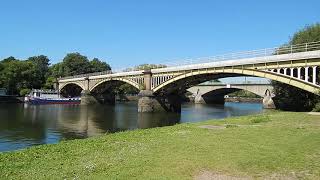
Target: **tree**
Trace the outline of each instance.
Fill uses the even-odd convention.
[[[32,85],[33,88],[38,89],[39,89],[45,84],[48,72],[49,66],[49,62],[50,60],[46,57],[48,56],[41,55],[39,56],[37,56],[29,57],[28,60],[29,61],[32,63],[33,63],[34,71]]]
[[[320,99],[317,95],[286,84],[275,81],[271,81],[274,88],[274,92],[275,96],[274,100],[276,107],[283,110],[304,111],[310,111]],[[320,41],[320,24],[313,25],[307,26],[301,30],[295,33],[291,39],[288,44],[291,45],[300,44],[310,42]]]
[[[67,76],[71,76],[75,75],[84,74],[91,72],[90,65],[90,63],[87,57],[82,55],[79,53],[70,53],[66,55],[63,60],[63,64],[66,77]]]
[[[2,71],[0,71],[1,83],[0,83],[2,87],[5,87],[8,91],[8,93],[14,95],[19,93],[21,89],[31,89],[32,87],[32,83],[34,79],[34,65],[32,62],[28,61],[20,61],[15,59],[11,59],[11,60],[2,61],[2,63],[1,63],[3,67]]]
[[[65,69],[64,66],[64,64],[60,62],[60,63],[55,64],[49,67],[48,77],[51,77],[58,78],[66,76],[66,73],[64,69]]]
[[[320,41],[320,23],[316,23],[318,24],[310,25],[309,25],[299,31],[294,34],[289,43],[290,45],[299,44],[305,43],[312,42]]]
[[[18,60],[16,59],[12,56],[9,57],[2,60],[3,63],[14,61]]]
[[[91,61],[90,62],[90,71],[91,73],[96,72],[100,72],[104,71],[111,70],[111,69],[110,65],[105,62],[101,61],[97,58],[95,58]]]

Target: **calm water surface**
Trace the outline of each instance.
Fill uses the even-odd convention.
[[[134,101],[129,103],[119,103],[114,106],[94,106],[64,105],[42,105],[38,106],[23,104],[0,104],[0,151],[10,151],[24,148],[36,145],[54,143],[65,140],[85,138],[98,135],[120,131],[142,128],[148,128],[172,125],[178,123],[204,121],[210,119],[219,119],[233,116],[237,116],[258,113],[262,111],[262,105],[255,103],[227,103],[223,106],[192,104],[183,104],[181,114],[172,114],[168,113],[156,114],[145,114],[137,113],[137,105]]]

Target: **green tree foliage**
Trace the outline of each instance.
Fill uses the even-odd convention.
[[[82,55],[79,53],[70,53],[66,55],[61,63],[59,63],[52,65],[49,69],[49,73],[50,77],[58,78],[61,77],[77,75],[82,74],[83,74],[106,71],[111,69],[110,65],[105,62],[102,61],[97,58],[95,58],[91,61],[89,61],[87,57]]]
[[[81,74],[85,74],[91,72],[90,65],[90,63],[87,57],[82,55],[79,53],[70,53],[66,55],[63,60],[64,72],[66,76],[72,76]]]
[[[319,96],[318,96],[314,94],[286,84],[281,83],[276,81],[272,81],[272,86],[274,87],[274,91],[275,97],[273,98],[276,106],[277,108],[282,110],[299,111],[311,111],[315,105],[320,100]]]
[[[58,78],[66,76],[66,74],[64,69],[64,65],[61,61],[60,63],[55,64],[49,67],[49,72],[48,72],[50,77]]]
[[[142,64],[137,66],[136,66],[133,68],[128,68],[124,71],[131,71],[146,70],[161,68],[164,68],[168,66],[161,64]]]
[[[91,67],[90,72],[94,73],[92,72],[100,72],[104,71],[111,70],[111,69],[110,65],[105,62],[101,61],[97,58],[95,58],[91,61],[90,62],[90,69]]]
[[[1,62],[2,66],[2,70],[0,72],[0,78],[1,76],[0,83],[1,87],[3,87],[7,89],[9,94],[19,94],[20,90],[23,89],[28,89],[32,88],[32,84],[34,79],[34,72],[35,68],[33,63],[29,61],[21,61],[14,59],[8,60],[8,58]]]
[[[48,89],[52,89],[55,82],[57,78],[66,76],[82,74],[102,71],[111,70],[110,66],[106,63],[96,58],[91,61],[88,60],[87,57],[82,55],[78,53],[71,53],[66,55],[62,62],[49,66],[50,61],[47,57],[43,55],[35,56],[31,57],[24,61],[23,60],[19,60],[13,57],[9,57],[1,61],[0,62],[0,88],[6,88],[9,94],[15,95],[19,94],[24,95],[32,89],[38,89],[43,88]]]
[[[284,110],[301,111],[310,111],[320,99],[319,96],[289,85],[275,81],[271,81],[274,88],[274,92],[275,96],[274,100],[277,108]],[[295,33],[291,39],[288,44],[291,45],[300,44],[310,42],[320,41],[320,24],[316,24],[314,25],[307,26],[301,30]]]
[[[244,90],[240,90],[229,94],[227,94],[231,97],[237,97],[252,98],[259,98],[261,97],[251,92]]]
[[[312,42],[320,41],[320,23],[316,23],[318,24],[310,25],[309,25],[299,31],[294,34],[289,43],[290,45],[299,44],[305,43]]]
[[[35,56],[28,58],[28,62],[29,60],[32,64],[33,63],[34,70],[33,71],[34,74],[33,75],[32,87],[36,89],[40,89],[45,84],[49,67],[49,61],[50,61],[46,56],[42,55],[38,56]]]

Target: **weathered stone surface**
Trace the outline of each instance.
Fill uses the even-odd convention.
[[[181,112],[181,101],[178,95],[169,95],[164,97],[160,96],[154,96],[153,92],[149,90],[143,90],[139,92],[138,108],[138,112],[148,112],[152,113],[159,112]]]
[[[263,108],[266,109],[275,109],[276,108],[274,102],[275,101],[273,101],[271,96],[265,96],[263,100]]]
[[[149,90],[141,90],[138,95],[140,97],[154,97],[153,91]]]
[[[166,111],[157,100],[153,97],[140,97],[138,101],[138,112],[152,112],[150,113],[157,112],[166,112]]]
[[[99,104],[99,103],[94,96],[91,95],[89,91],[85,90],[84,89],[81,93],[81,105],[86,105]]]
[[[207,95],[208,96],[204,95],[198,94],[195,96],[194,103],[197,104],[223,104],[225,103],[225,99],[224,96],[220,95],[213,96]]]

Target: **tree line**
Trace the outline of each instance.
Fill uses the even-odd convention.
[[[24,95],[30,92],[31,89],[53,89],[53,85],[57,78],[67,76],[71,76],[81,74],[97,72],[106,71],[111,69],[110,65],[103,61],[97,58],[90,60],[85,56],[84,56],[79,53],[69,53],[63,58],[62,62],[55,64],[50,65],[50,60],[47,56],[43,55],[36,56],[30,57],[25,60],[17,59],[14,57],[9,57],[4,59],[0,61],[0,88],[6,88],[9,95]]]

